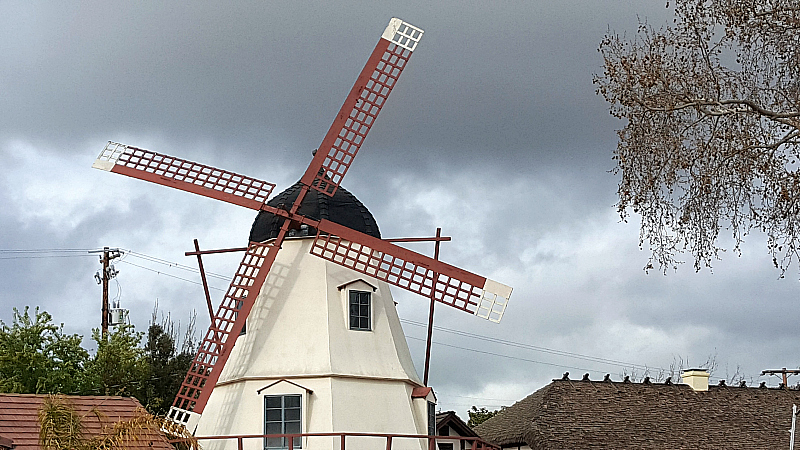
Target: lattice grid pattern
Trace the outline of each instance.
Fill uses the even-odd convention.
[[[256,283],[257,278],[263,280],[266,276],[258,277],[267,255],[270,245],[252,243],[246,253],[207,332],[175,399],[169,417],[177,422],[185,422],[189,416],[183,412],[201,411],[206,404],[198,404],[204,388],[212,389],[218,379],[228,353],[235,343],[255,299],[258,295],[262,283]]]
[[[482,290],[482,293],[478,302],[478,306],[475,312],[476,316],[495,322],[499,323],[503,315],[508,302],[508,298],[486,290]]]
[[[351,92],[351,96],[356,95],[355,105],[351,106],[353,100],[349,97],[339,114],[347,113],[347,118],[330,144],[328,135],[320,150],[327,151],[322,167],[312,183],[312,188],[332,196],[347,171],[386,100],[411,55],[411,51],[391,42],[370,72],[366,66],[364,71],[370,76],[360,91]],[[374,59],[370,58],[369,64]]]
[[[115,163],[112,171],[119,171],[128,175],[194,192],[224,199],[214,193],[243,198],[256,204],[265,203],[275,186],[274,184],[231,172],[146,150],[113,142],[109,142],[97,160]],[[167,179],[173,183],[166,183],[158,178]],[[203,188],[214,192],[204,191],[196,188]],[[123,167],[128,170],[121,171],[119,167]],[[179,184],[190,185],[183,187]],[[140,172],[139,176],[134,172]]]
[[[413,26],[403,21],[388,39],[392,42],[411,51],[414,51],[424,32],[419,28]]]
[[[478,309],[478,300],[483,294],[483,289],[459,278],[459,274],[449,273],[436,273],[432,270],[421,265],[383,251],[379,251],[358,243],[345,240],[335,236],[318,234],[311,248],[311,253],[322,258],[336,263],[356,271],[427,297],[433,292],[435,300],[459,309],[476,314]]]

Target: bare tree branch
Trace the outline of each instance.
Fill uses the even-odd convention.
[[[731,235],[735,252],[751,230],[759,230],[767,235],[767,246],[782,275],[800,253],[800,45],[800,0],[677,0],[674,24],[657,29],[642,22],[633,40],[609,31],[599,45],[604,61],[603,73],[593,77],[599,94],[608,101],[612,115],[627,122],[618,132],[619,140],[614,156],[616,174],[620,175],[618,211],[624,221],[630,213],[641,215],[640,246],[648,246],[652,254],[645,268],[678,268],[680,253],[691,253],[695,269],[709,268],[724,250],[717,242],[722,230]]]

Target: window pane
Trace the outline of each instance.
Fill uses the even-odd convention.
[[[278,409],[282,408],[282,397],[280,396],[267,396],[266,399],[266,407],[269,408],[278,408]]]
[[[295,422],[288,422],[285,424],[286,426],[285,434],[299,434],[301,431],[301,425],[299,421]]]
[[[300,417],[300,409],[298,408],[296,409],[286,409],[285,414],[285,421],[298,421],[299,423]]]
[[[369,305],[367,304],[365,305],[361,305],[360,308],[360,315],[363,317],[368,317],[369,315]]]
[[[370,328],[369,319],[365,317],[360,319],[360,329],[368,330]]]
[[[284,397],[284,404],[285,408],[299,408],[300,406],[301,395],[288,395]]]
[[[293,447],[297,449],[302,447],[301,443],[301,439],[300,437],[297,437],[293,438]]]
[[[283,446],[283,438],[267,438],[266,441],[266,447],[271,448],[282,448]]]
[[[269,422],[280,422],[282,418],[282,414],[280,409],[267,409],[266,412],[266,421]]]
[[[282,422],[271,422],[266,424],[266,434],[283,434],[282,426]]]

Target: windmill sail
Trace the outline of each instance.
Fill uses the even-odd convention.
[[[313,160],[301,180],[302,183],[329,196],[334,194],[351,164],[406,64],[424,32],[420,29],[393,17],[364,67],[321,144]]]
[[[132,177],[239,205],[258,211],[270,195],[275,185],[271,183],[220,169],[131,146],[109,141],[94,163],[92,167]]]
[[[167,418],[179,423],[188,424],[192,417],[199,417],[202,412],[215,385],[265,280],[279,248],[268,244],[251,243],[227,291],[224,299],[216,313],[174,401]]]
[[[486,278],[343,226],[323,219],[317,226],[320,231],[310,249],[312,254],[399,287],[424,296],[432,296],[437,301],[494,322],[501,320],[512,291],[510,287]]]

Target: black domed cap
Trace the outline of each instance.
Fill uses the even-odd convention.
[[[352,194],[340,186],[332,197],[320,193],[310,188],[298,210],[299,214],[312,219],[319,220],[325,219],[377,238],[381,238],[378,226],[374,218],[367,208]],[[284,219],[266,211],[260,211],[255,220],[251,229],[249,241],[262,242],[277,237],[279,230],[283,223]],[[301,190],[302,184],[298,182],[267,202],[268,206],[290,208]],[[289,235],[299,235],[290,231]],[[313,229],[308,233],[316,233]]]

